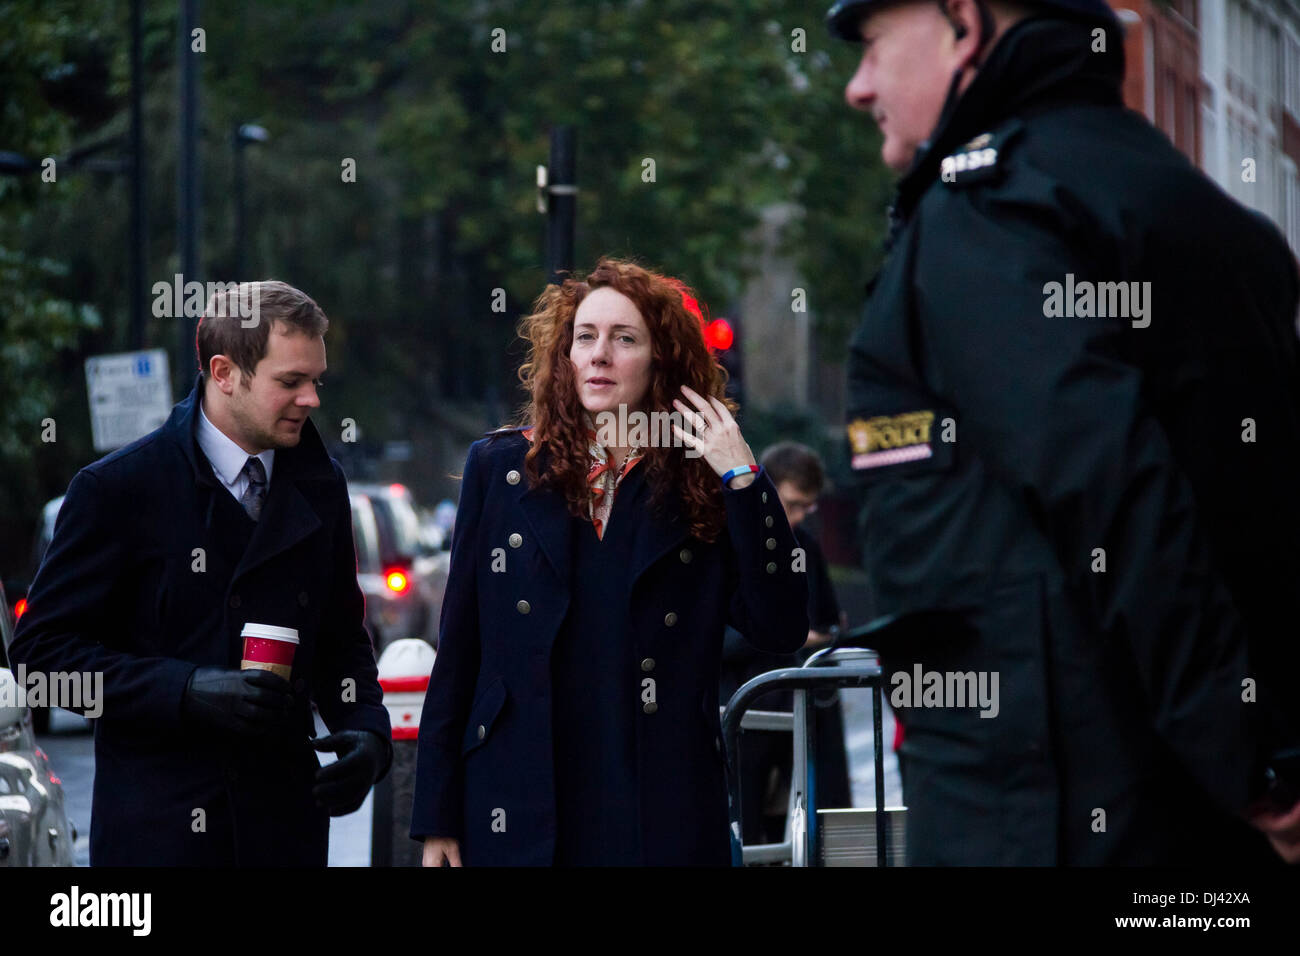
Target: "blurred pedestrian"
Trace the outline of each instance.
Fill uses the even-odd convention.
[[[391,763],[391,735],[357,581],[346,481],[309,418],[326,365],[324,313],[309,296],[281,282],[240,283],[213,295],[197,328],[199,380],[161,428],[79,471],[70,485],[11,651],[33,671],[103,674],[104,701],[95,728],[95,774],[90,837],[91,866],[327,865],[329,817],[354,812]],[[263,669],[240,669],[243,626],[251,622],[296,630],[298,642],[288,679]],[[313,703],[332,733],[314,743]],[[338,752],[341,758],[322,770],[313,749]]]
[[[1288,859],[1300,859],[1300,807],[1285,786],[1300,733],[1295,694],[1275,692],[1298,672],[1293,591],[1300,574],[1300,417],[1296,265],[1277,229],[1224,194],[1121,98],[1125,43],[1115,15],[1102,0],[842,0],[827,14],[833,33],[862,45],[862,59],[844,94],[851,106],[871,114],[883,133],[882,159],[900,174],[887,251],[849,355],[848,433],[853,471],[866,483],[865,560],[879,614],[889,616],[878,642],[905,729],[909,859],[924,864],[1202,864],[1276,859],[1254,823]]]
[[[679,284],[629,262],[603,258],[587,278],[548,287],[520,328],[531,348],[520,375],[529,396],[520,427],[499,430],[472,444],[465,466],[437,657],[422,716],[411,836],[424,841],[424,865],[727,865],[731,860],[725,775],[718,709],[718,672],[724,625],[734,620],[757,645],[787,654],[803,644],[807,631],[806,582],[791,561],[796,546],[771,480],[754,459],[723,395],[723,375]]]
[[[723,651],[722,701],[729,699],[740,686],[759,674],[783,667],[798,666],[814,652],[828,646],[847,622],[836,597],[822,550],[815,536],[802,524],[815,511],[825,483],[824,465],[815,451],[797,442],[782,441],[763,451],[759,460],[773,482],[807,566],[809,630],[802,651],[792,655],[773,655],[753,646],[735,628],[728,628]],[[747,729],[742,736],[741,795],[745,844],[780,842],[784,837],[793,752],[790,733]],[[832,690],[815,693],[816,735],[814,742],[818,808],[852,807],[852,801],[839,692]],[[757,699],[750,709],[790,712],[793,706],[793,692],[776,690]]]

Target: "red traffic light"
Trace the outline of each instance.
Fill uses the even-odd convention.
[[[719,351],[726,351],[731,347],[734,341],[734,332],[729,322],[722,318],[714,320],[707,325],[705,331],[706,344],[712,349]]]

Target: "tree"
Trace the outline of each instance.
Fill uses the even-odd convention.
[[[478,0],[343,2],[339,0],[286,0],[273,4],[203,5],[202,95],[203,275],[186,279],[282,278],[311,293],[332,318],[324,417],[353,417],[372,438],[428,434],[446,407],[476,402],[484,425],[505,419],[521,396],[513,373],[522,353],[513,328],[544,286],[544,219],[535,212],[535,166],[547,162],[549,128],[572,123],[579,133],[577,267],[589,266],[600,253],[634,256],[695,286],[717,315],[736,298],[753,266],[749,240],[761,209],[778,200],[803,207],[788,233],[829,353],[841,351],[883,230],[888,183],[870,120],[845,108],[841,90],[854,65],[854,50],[825,33],[821,9],[796,0],[577,0],[539,4]],[[7,6],[4,73],[21,106],[4,139],[48,152],[126,130],[127,0],[84,6],[65,0],[24,0]],[[80,362],[87,353],[125,347],[126,183],[69,176],[54,192],[23,184],[22,215],[6,210],[6,236],[22,236],[21,255],[52,262],[53,269],[24,276],[61,294],[79,325],[78,347],[51,379],[69,395],[70,444],[91,457]],[[150,181],[148,281],[171,280],[175,259],[176,4],[150,0],[145,9],[146,129]],[[246,276],[233,276],[230,128],[244,121],[267,126],[272,140],[246,151],[250,238]],[[40,80],[72,69],[84,80],[78,93],[52,104]],[[150,317],[149,343],[173,351],[176,334],[170,320]],[[62,491],[74,467],[67,461],[40,479],[41,494]],[[498,288],[506,292],[506,311],[492,310]],[[342,176],[345,159],[355,163],[355,182]],[[11,335],[42,334],[28,324]]]
[[[100,327],[98,311],[78,291],[69,263],[79,250],[71,243],[52,256],[35,252],[26,241],[52,206],[75,201],[78,186],[69,186],[66,171],[53,182],[45,182],[39,173],[0,177],[0,541],[4,546],[0,570],[9,575],[23,570],[33,518],[45,496],[48,475],[62,473],[84,458],[89,443],[72,422],[78,388],[84,405],[84,385],[76,374],[77,349],[85,336]],[[64,153],[84,124],[92,124],[112,107],[104,93],[107,71],[102,42],[104,24],[71,0],[10,0],[0,14],[6,28],[0,36],[0,87],[5,90],[4,110],[0,110],[0,147],[37,161]]]

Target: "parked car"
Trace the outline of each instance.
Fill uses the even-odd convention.
[[[30,708],[18,702],[18,683],[10,664],[8,653],[13,634],[8,603],[0,587],[0,868],[23,866],[73,866],[77,833],[66,814],[62,783],[52,770],[45,754],[36,744]],[[48,708],[37,708],[48,713]]]
[[[25,577],[9,580],[4,587],[12,599],[11,611],[6,611],[5,618],[15,627],[18,619],[25,613],[27,602],[27,593],[52,539],[54,527],[64,496],[58,496],[45,503],[36,531]],[[44,734],[49,730],[51,710],[47,708],[39,708],[33,712],[35,733]]]
[[[403,638],[421,638],[435,646],[450,556],[421,534],[421,522],[409,492],[403,485],[355,484],[350,487],[354,536],[358,560],[358,580],[367,603],[366,620],[378,655],[392,641]]]

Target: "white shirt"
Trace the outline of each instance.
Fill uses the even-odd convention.
[[[241,500],[249,484],[248,478],[241,473],[247,461],[251,456],[207,419],[200,400],[200,419],[197,432],[197,442],[210,463],[217,478],[237,500]],[[256,456],[262,463],[265,470],[268,489],[270,484],[274,455],[274,449],[262,451]]]

